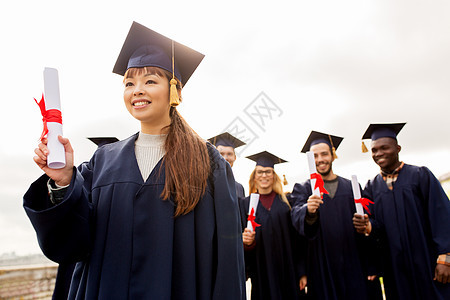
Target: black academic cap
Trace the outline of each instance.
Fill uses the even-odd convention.
[[[311,131],[311,132],[308,138],[301,151],[303,153],[307,153],[305,152],[310,151],[310,147],[316,144],[323,143],[325,143],[330,146],[330,150],[334,147],[336,150],[344,138],[336,136],[319,132],[315,131]]]
[[[174,72],[176,77],[185,85],[193,73],[204,57],[204,55],[194,50],[160,34],[136,22],[133,22],[114,67],[113,72],[123,76],[128,68],[135,67],[144,67],[149,66],[158,67],[170,72]],[[173,50],[174,52],[175,70],[172,69],[172,40],[174,46]]]
[[[383,137],[388,137],[396,139],[398,134],[404,126],[407,123],[387,123],[383,124],[370,124],[363,136],[362,139],[367,139],[376,140]]]
[[[224,133],[218,135],[207,140],[217,147],[221,145],[224,146],[236,148],[245,145],[246,143],[235,137],[229,133],[228,132],[224,132]]]
[[[120,140],[115,137],[88,137],[88,139],[94,143],[99,147],[100,147],[106,144],[112,143]]]
[[[275,164],[287,162],[287,161],[280,158],[266,151],[265,151],[245,157],[256,162],[256,166],[269,167],[273,168]]]

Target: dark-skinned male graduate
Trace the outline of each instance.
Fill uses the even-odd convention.
[[[315,131],[312,131],[307,140],[301,152],[313,151],[317,172],[323,180],[325,189],[327,193],[323,192],[323,198],[312,194],[310,178],[301,184],[295,184],[291,196],[294,201],[294,205],[291,211],[292,223],[300,234],[308,238],[307,276],[308,280],[308,294],[312,299],[337,300],[345,299],[350,300],[381,299],[381,288],[378,280],[374,281],[375,276],[369,272],[370,248],[367,244],[368,240],[365,236],[357,233],[353,225],[352,219],[356,210],[351,181],[335,174],[332,167],[333,161],[337,158],[336,150],[344,138]],[[379,284],[369,298],[369,277],[372,284]]]
[[[375,203],[369,207],[372,214],[361,217],[355,214],[354,223],[359,232],[364,233],[377,240],[381,248],[386,299],[406,299],[410,300],[429,299],[441,300],[450,299],[450,203],[440,183],[428,168],[406,164],[399,159],[399,153],[402,147],[398,144],[397,135],[406,123],[390,123],[388,124],[370,124],[363,136],[363,139],[371,139],[372,158],[382,171],[366,184],[363,195]]]
[[[229,163],[232,168],[236,159],[235,148],[241,147],[246,144],[246,143],[227,132],[224,132],[207,140],[214,145],[224,159]],[[246,197],[244,188],[241,183],[235,182],[236,187],[236,191],[237,197],[240,201]]]

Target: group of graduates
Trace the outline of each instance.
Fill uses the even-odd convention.
[[[427,168],[405,164],[399,160],[400,147],[397,141],[397,135],[406,123],[389,124],[370,124],[362,139],[371,139],[372,156],[382,172],[368,182],[363,192],[362,204],[367,212],[364,216],[356,214],[355,199],[351,181],[335,174],[332,167],[333,161],[337,158],[336,150],[344,138],[315,131],[311,132],[301,152],[313,151],[317,171],[323,180],[323,191],[320,196],[312,194],[311,179],[295,184],[292,192],[283,193],[281,181],[274,169],[274,165],[286,161],[266,151],[246,157],[257,162],[249,181],[250,193],[258,193],[260,201],[255,212],[251,213],[254,230],[248,228],[250,196],[244,198],[242,184],[236,183],[240,207],[247,276],[251,278],[252,290],[252,299],[383,299],[381,282],[383,281],[386,299],[450,299],[450,203],[439,182]],[[234,149],[245,144],[227,132],[216,137],[209,139],[232,167],[236,158]],[[363,142],[363,152],[368,151]]]
[[[284,193],[282,182],[273,167],[285,161],[266,151],[248,157],[257,163],[249,179],[249,193],[260,195],[255,211],[241,184],[236,184],[231,167],[235,159],[236,140],[225,134],[207,141],[198,136],[178,112],[177,107],[182,101],[180,92],[205,56],[134,21],[112,71],[123,77],[123,100],[128,113],[140,123],[140,131],[123,140],[112,139],[99,146],[90,160],[74,167],[74,150],[68,138],[57,136],[65,151],[65,166],[59,169],[49,168],[47,161],[50,149],[45,134],[35,151],[34,162],[45,173],[31,184],[23,198],[23,206],[36,232],[39,245],[46,257],[60,264],[53,299],[171,299],[234,300],[246,298],[246,279],[251,278],[252,299],[297,299],[303,297],[318,299],[368,299],[381,297],[377,276],[383,276],[387,299],[450,299],[449,267],[450,237],[450,203],[438,181],[427,168],[402,164],[398,155],[400,148],[395,138],[400,128],[385,125],[369,127],[372,155],[382,171],[364,188],[364,194],[373,204],[366,208],[370,214],[356,215],[350,181],[334,174],[332,169],[333,155],[342,139],[313,131],[303,151],[313,151],[318,175],[315,181],[323,184],[321,196],[312,194],[309,180],[295,185],[292,193]],[[47,111],[42,110],[44,125],[47,121]]]

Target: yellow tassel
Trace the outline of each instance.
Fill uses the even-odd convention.
[[[335,147],[332,147],[332,154],[334,159],[337,159],[338,157],[336,153],[336,151]]]
[[[173,107],[175,107],[179,105],[180,103],[179,97],[176,85],[177,85],[177,83],[176,79],[172,78],[170,81],[170,105]]]
[[[285,175],[283,173],[283,179],[284,177],[283,182],[283,184],[286,185],[288,184],[288,182]]]
[[[336,152],[336,150],[333,144],[333,142],[331,136],[332,135],[328,135],[330,142],[330,143],[332,147],[332,155],[334,159],[337,159],[338,158]]]
[[[363,153],[367,153],[368,151],[368,150],[364,142],[362,140],[362,147],[361,145],[362,151]]]

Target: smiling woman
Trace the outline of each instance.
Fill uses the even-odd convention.
[[[245,299],[243,248],[234,178],[229,164],[224,161],[216,149],[197,135],[177,112],[182,83],[186,83],[204,56],[137,23],[133,23],[113,71],[124,76],[124,102],[129,113],[140,122],[141,131],[127,139],[99,147],[89,162],[73,168],[73,151],[68,139],[59,137],[66,150],[66,167],[62,169],[50,169],[46,166],[48,151],[45,139],[36,150],[35,162],[46,174],[33,183],[24,197],[25,209],[36,231],[42,251],[49,258],[59,263],[76,263],[75,271],[60,277],[72,279],[68,299]],[[57,295],[64,299],[68,295]]]
[[[264,150],[263,152],[247,157],[257,163],[250,177],[250,193],[259,193],[259,201],[257,205],[255,222],[260,225],[253,231],[246,227],[250,202],[250,196],[239,202],[241,215],[241,224],[243,232],[243,239],[245,254],[246,269],[252,284],[251,299],[299,299],[306,285],[306,273],[304,261],[305,244],[292,226],[290,214],[291,208],[282,189],[281,180],[274,170],[274,165],[286,161]]]

